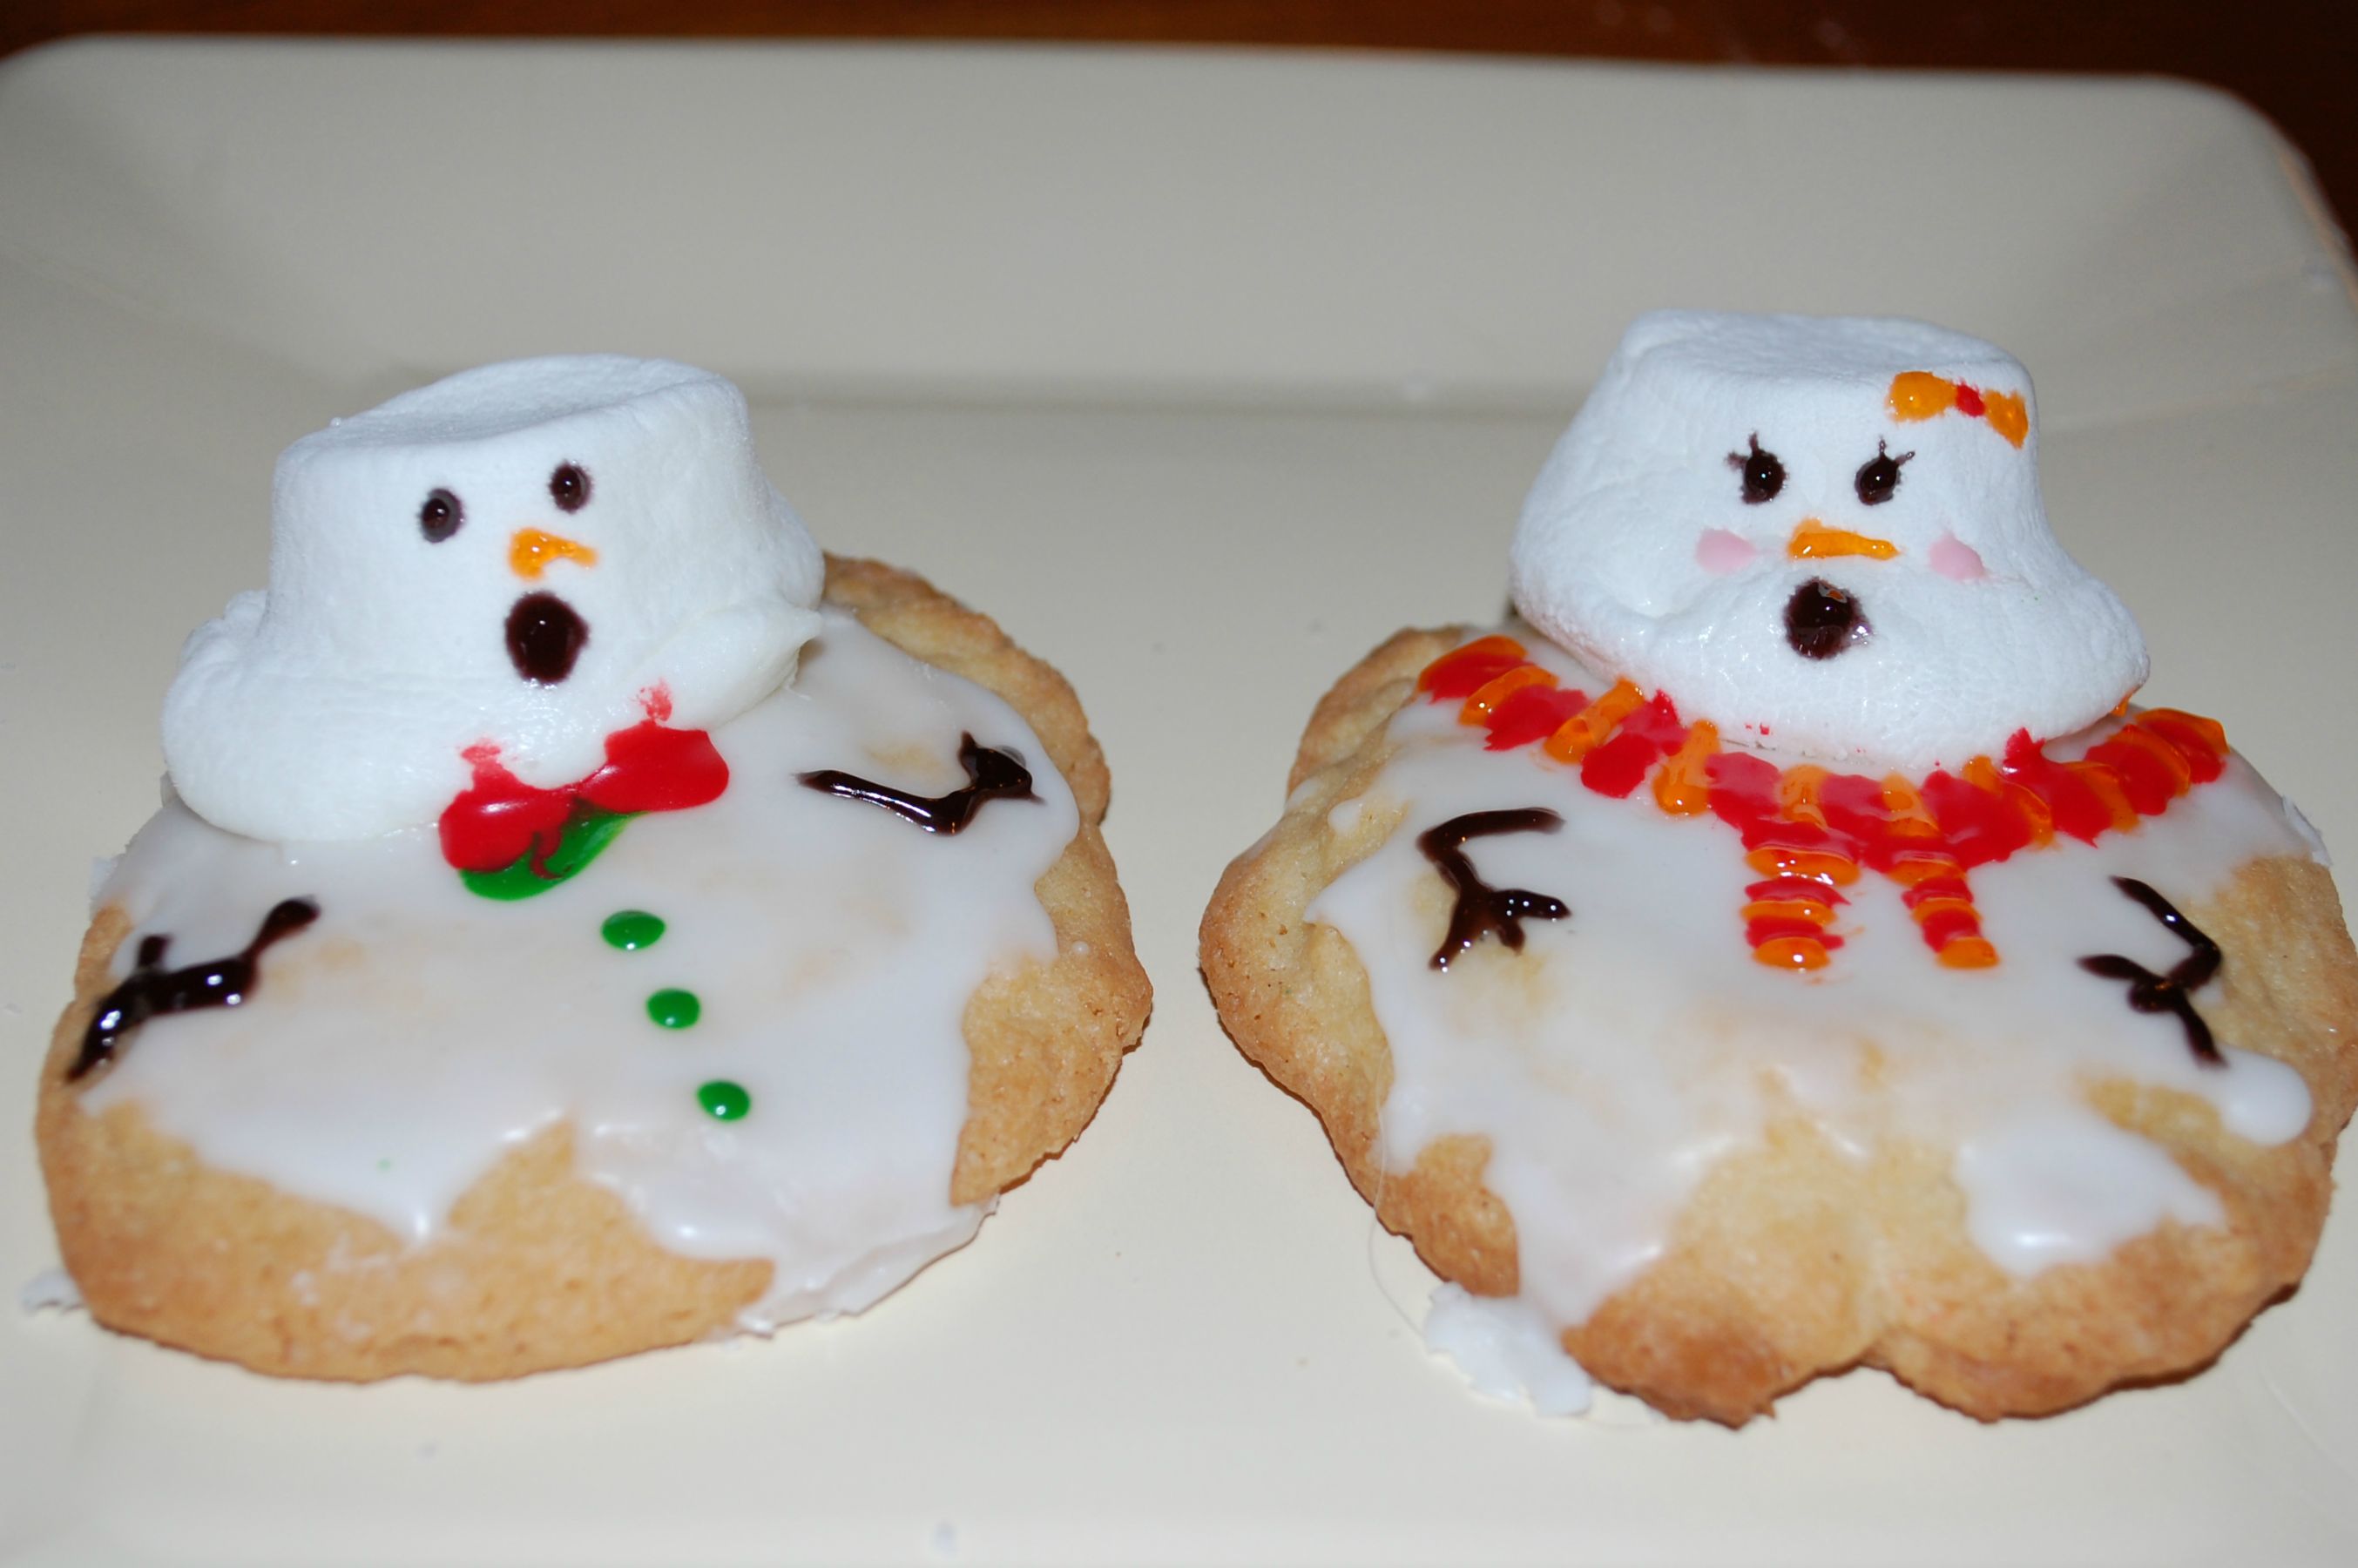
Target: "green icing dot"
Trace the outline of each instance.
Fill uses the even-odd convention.
[[[660,917],[644,911],[625,910],[608,916],[601,927],[602,938],[611,946],[626,951],[634,951],[653,946],[665,933],[667,925]]]
[[[667,1029],[684,1029],[694,1025],[700,1016],[700,1000],[693,992],[678,989],[665,989],[654,993],[648,1000],[646,1007],[649,1017],[656,1023]]]
[[[712,1080],[699,1086],[698,1098],[703,1109],[715,1119],[725,1121],[740,1119],[749,1114],[752,1102],[751,1094],[741,1086],[729,1080]]]

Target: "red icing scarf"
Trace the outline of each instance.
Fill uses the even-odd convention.
[[[1647,697],[1625,679],[1596,699],[1564,687],[1510,638],[1490,635],[1447,654],[1422,671],[1417,685],[1431,702],[1460,702],[1460,722],[1487,730],[1487,750],[1510,750],[1539,742],[1552,758],[1576,767],[1585,788],[1624,799],[1651,776],[1656,805],[1671,815],[1712,814],[1736,829],[1760,880],[1747,887],[1746,934],[1758,960],[1779,968],[1818,969],[1844,940],[1829,929],[1844,887],[1870,869],[1897,882],[1927,945],[1949,968],[1987,968],[1998,959],[1982,933],[1966,877],[1972,868],[2050,843],[2058,833],[2087,842],[2164,812],[2173,799],[2221,776],[2229,750],[2215,721],[2165,708],[2140,713],[2077,762],[2056,762],[2024,730],[2010,739],[1999,762],[1977,756],[1957,774],[1940,769],[1922,780],[1839,773],[1808,764],[1781,767],[1753,752],[1721,751],[1714,725],[1682,722],[1667,694]]]

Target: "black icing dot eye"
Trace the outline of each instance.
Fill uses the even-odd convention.
[[[421,532],[427,542],[437,544],[446,541],[459,530],[464,520],[463,506],[459,497],[448,490],[438,488],[430,492],[419,510],[417,519]]]
[[[1860,466],[1855,478],[1855,492],[1861,503],[1871,506],[1880,504],[1890,500],[1901,479],[1900,467],[1916,455],[1911,451],[1894,457],[1887,453],[1883,441],[1879,439],[1877,456]]]
[[[1730,467],[1738,470],[1742,477],[1742,499],[1747,504],[1759,504],[1775,497],[1781,490],[1785,478],[1785,468],[1774,453],[1760,448],[1756,431],[1748,439],[1748,453],[1729,452],[1727,460]]]
[[[590,500],[591,483],[589,474],[577,464],[567,462],[553,470],[548,482],[549,492],[558,509],[568,514],[579,511]]]

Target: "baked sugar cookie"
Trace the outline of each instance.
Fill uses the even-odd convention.
[[[321,1378],[499,1378],[865,1307],[970,1237],[1001,1192],[1083,1129],[1141,1028],[1150,998],[1101,836],[1108,773],[1069,685],[980,617],[903,571],[822,557],[754,463],[743,400],[724,380],[676,364],[592,356],[494,365],[438,383],[301,441],[280,460],[270,584],[191,639],[164,721],[172,791],[108,877],[41,1084],[38,1136],[66,1267],[101,1323],[271,1373]]]
[[[2040,505],[2028,375],[1991,345],[1912,322],[1662,313],[1638,321],[1536,485],[1514,546],[1512,624],[1400,633],[1342,678],[1312,718],[1278,827],[1228,870],[1203,924],[1203,968],[1225,1023],[1244,1052],[1319,1113],[1353,1182],[1440,1274],[1544,1327],[1593,1376],[1674,1414],[1740,1423],[1815,1376],[1871,1364],[1976,1417],[2041,1413],[2201,1366],[2304,1271],[2325,1216],[2333,1142],[2358,1097],[2358,968],[2315,834],[2202,718],[2128,706],[2147,657],[2127,612],[2054,543]]]

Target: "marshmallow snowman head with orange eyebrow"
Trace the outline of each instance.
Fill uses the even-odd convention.
[[[816,632],[823,565],[817,547],[756,464],[743,396],[725,379],[682,364],[611,356],[569,356],[485,365],[415,391],[297,441],[277,464],[268,592],[245,594],[189,639],[163,714],[166,758],[175,789],[192,810],[231,831],[279,841],[351,839],[431,822],[471,779],[471,751],[539,788],[572,784],[602,764],[605,737],[652,717],[688,730],[724,722],[791,678],[800,648]]]
[[[2121,601],[2066,554],[2050,531],[2038,486],[2034,406],[2027,371],[1991,343],[1911,320],[1662,311],[1637,319],[1530,493],[1512,550],[1512,597],[1525,618],[1599,671],[1669,695],[1685,718],[1713,720],[1724,736],[1826,762],[1862,762],[1920,773],[1999,752],[2018,729],[2040,740],[2081,729],[2114,708],[2146,678],[2143,639]]]

